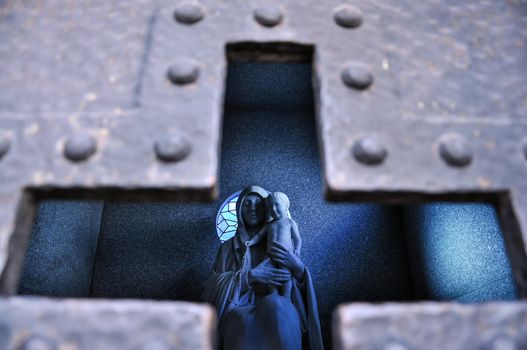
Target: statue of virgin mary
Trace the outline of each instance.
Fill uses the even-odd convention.
[[[236,235],[220,246],[211,275],[207,282],[203,296],[204,300],[214,305],[217,309],[219,322],[218,339],[220,349],[298,350],[302,349],[319,350],[323,348],[316,298],[310,273],[298,256],[276,242],[268,253],[266,241],[258,233],[266,222],[267,214],[264,201],[269,192],[258,186],[249,186],[241,192],[236,203],[236,209],[238,225]],[[294,281],[290,297],[277,294],[270,294],[268,285],[280,285],[291,279],[291,275]]]

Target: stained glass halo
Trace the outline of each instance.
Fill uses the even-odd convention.
[[[233,237],[236,233],[237,227],[238,226],[237,222],[236,203],[241,192],[242,191],[237,191],[229,196],[222,204],[219,209],[216,218],[216,224],[217,234],[222,244],[226,241]],[[291,215],[288,209],[287,215],[291,219]]]
[[[231,238],[235,235],[238,226],[237,222],[236,203],[241,192],[242,191],[237,191],[231,195],[223,202],[218,211],[216,218],[216,226],[218,238],[220,239],[221,243],[223,243]]]

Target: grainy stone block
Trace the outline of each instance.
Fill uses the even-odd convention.
[[[151,349],[206,350],[214,348],[216,322],[214,309],[208,305],[182,302],[83,300],[78,299],[54,300],[43,298],[16,298],[0,299],[0,349],[72,349],[85,350],[112,349]]]
[[[460,349],[468,350],[475,349],[527,349],[527,303],[521,303],[492,303],[465,305],[453,303],[425,303],[403,304],[390,303],[377,305],[360,303],[343,305],[338,308],[334,315],[333,333],[335,350],[397,349],[425,349],[429,350]]]

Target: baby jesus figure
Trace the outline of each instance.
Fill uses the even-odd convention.
[[[288,250],[293,250],[295,254],[299,255],[300,253],[302,242],[296,222],[288,216],[288,211],[290,203],[287,195],[281,192],[274,192],[266,198],[267,211],[272,218],[257,235],[267,235],[267,250],[271,250],[271,243],[276,242],[283,246]],[[282,286],[278,287],[269,285],[269,290],[271,294],[279,292],[282,295],[290,298],[292,286],[292,278]]]

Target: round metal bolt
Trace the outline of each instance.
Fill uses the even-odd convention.
[[[489,343],[484,349],[489,350],[518,350],[521,348],[520,347],[517,341],[513,338],[509,336],[505,335],[499,335],[492,339]]]
[[[175,84],[182,85],[191,83],[197,80],[199,73],[199,68],[197,63],[195,60],[188,58],[179,58],[168,70],[167,75],[171,82]]]
[[[383,144],[379,141],[377,137],[373,136],[367,136],[362,138],[355,142],[352,149],[354,157],[360,162],[366,164],[370,165],[374,165],[381,164],[384,160],[388,153],[386,149]]]
[[[189,24],[193,24],[200,21],[204,18],[204,8],[199,3],[195,2],[188,1],[184,1],[176,6],[174,14],[174,19],[180,23]]]
[[[9,150],[11,141],[7,135],[0,135],[0,160]]]
[[[343,27],[348,28],[354,28],[358,27],[362,24],[363,20],[363,15],[362,11],[358,8],[352,5],[343,5],[336,8],[334,12],[334,19],[337,24]]]
[[[441,136],[439,142],[439,151],[441,156],[449,165],[454,166],[462,167],[466,166],[470,164],[472,160],[472,151],[469,145],[463,136],[456,134],[448,134]]]
[[[368,65],[358,62],[352,62],[342,71],[341,76],[342,81],[348,86],[354,88],[362,90],[368,88],[372,84],[374,79],[372,74]]]
[[[141,350],[168,350],[172,348],[163,341],[158,339],[154,339],[145,343],[141,348]]]
[[[170,135],[156,141],[154,146],[155,152],[158,158],[159,159],[166,162],[176,162],[181,160],[185,158],[189,155],[191,150],[191,145],[184,136],[178,135]]]
[[[382,350],[408,350],[408,347],[398,342],[392,342],[388,343],[383,346],[382,345]]]
[[[70,160],[76,162],[84,161],[90,157],[95,153],[97,149],[97,145],[96,141],[92,136],[85,134],[77,134],[72,136],[67,139],[64,145],[64,156]]]
[[[283,18],[283,14],[281,10],[278,6],[269,4],[255,9],[253,15],[256,21],[262,25],[268,27],[272,27],[277,25],[281,22]]]
[[[55,343],[49,339],[39,336],[33,336],[24,341],[21,345],[19,349],[22,350],[53,350],[57,349],[57,347]]]

